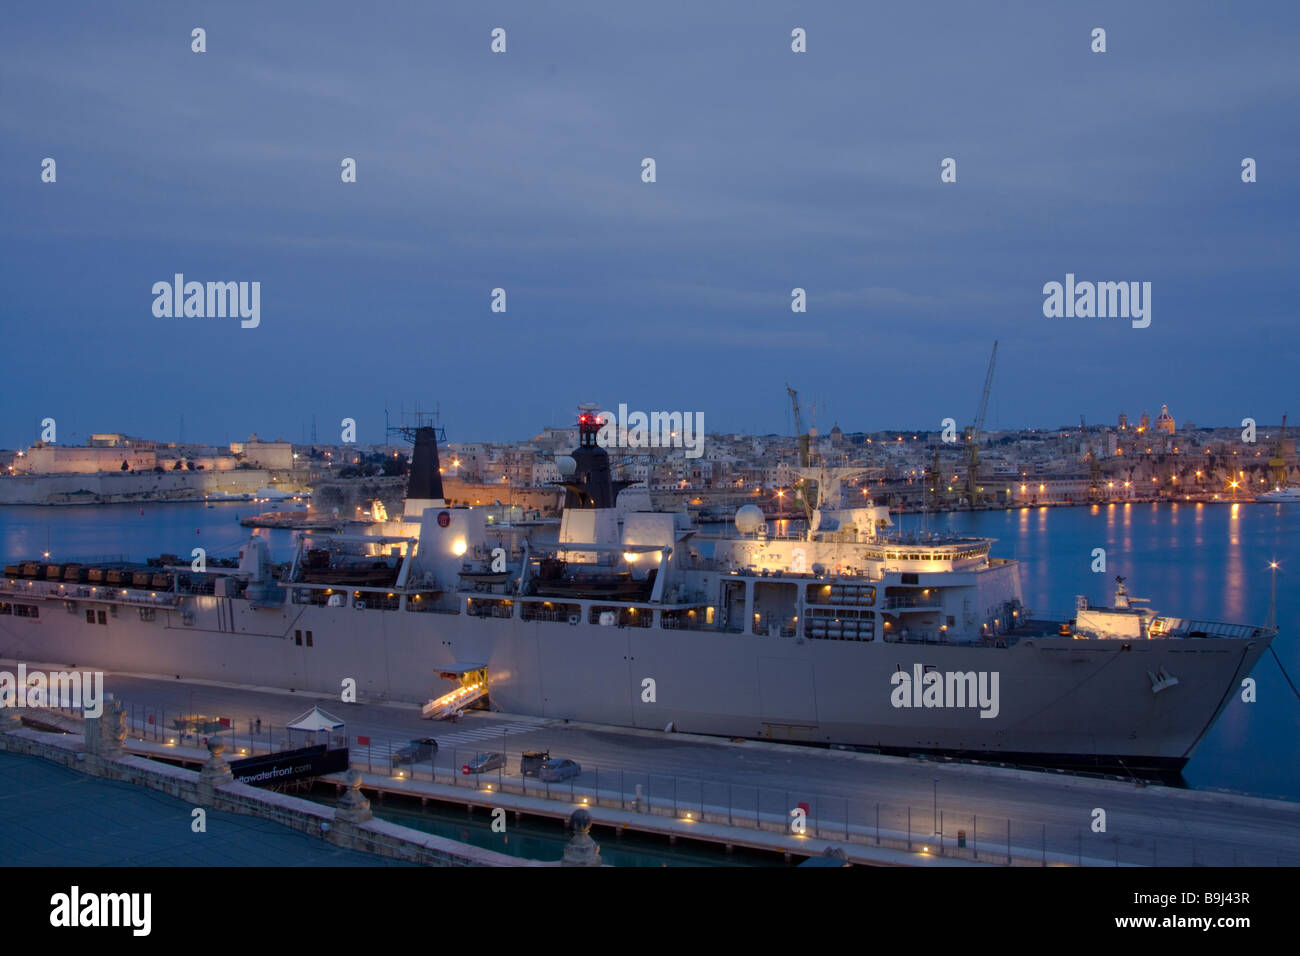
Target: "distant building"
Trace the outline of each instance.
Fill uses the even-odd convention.
[[[534,461],[531,485],[541,487],[561,480],[561,475],[554,460],[538,458]],[[641,480],[644,480],[644,467],[642,471]]]
[[[1156,430],[1164,432],[1171,435],[1175,433],[1175,421],[1168,411],[1167,405],[1162,405],[1160,413],[1156,420],[1155,424]]]
[[[13,461],[13,471],[17,474],[90,474],[115,471],[152,471],[159,462],[153,448],[70,446],[37,443]]]
[[[1118,419],[1118,428],[1121,432],[1127,430],[1128,426],[1128,419],[1126,413],[1120,412]]]
[[[245,461],[254,467],[275,470],[289,470],[293,468],[293,452],[291,443],[282,441],[262,442],[254,432],[247,442],[230,444],[231,454],[242,455]]]
[[[1150,430],[1151,424],[1151,420],[1149,414],[1144,410],[1139,421],[1138,432],[1146,432]]]
[[[87,445],[93,447],[121,447],[154,448],[156,443],[119,433],[93,433]]]

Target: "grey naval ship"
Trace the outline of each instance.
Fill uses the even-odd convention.
[[[1022,602],[1017,562],[989,556],[993,540],[893,533],[888,510],[865,499],[844,503],[844,469],[815,469],[818,506],[799,535],[778,535],[754,506],[741,507],[726,534],[705,535],[685,511],[655,511],[645,489],[614,481],[595,415],[581,415],[578,448],[559,460],[565,501],[558,529],[496,527],[481,508],[451,507],[443,500],[436,430],[426,426],[408,430],[415,443],[403,514],[353,535],[301,535],[292,563],[273,566],[265,540],[254,535],[230,566],[198,568],[174,558],[144,568],[31,562],[9,565],[0,581],[0,657],[335,694],[352,678],[360,700],[416,701],[432,719],[470,707],[628,727],[862,747],[889,753],[937,753],[1003,761],[1165,772],[1180,770],[1277,634],[1273,627],[1198,621],[1158,614],[1119,586],[1111,607],[1094,607],[1081,597],[1071,620],[1037,620]]]

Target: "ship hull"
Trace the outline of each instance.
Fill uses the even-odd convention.
[[[440,674],[487,668],[491,706],[500,711],[621,726],[799,742],[853,745],[894,753],[948,753],[1008,761],[1166,771],[1181,768],[1268,645],[1268,638],[1119,641],[1037,637],[1007,647],[815,640],[702,630],[675,630],[290,604],[263,608],[233,597],[185,597],[179,607],[157,607],[149,621],[137,607],[117,605],[104,624],[86,622],[80,601],[70,613],[59,599],[40,602],[40,617],[0,616],[0,657],[333,694],[351,678],[361,699],[424,702],[454,686]],[[893,675],[918,668],[946,673],[997,673],[997,716],[982,717],[980,706],[924,706],[920,697],[899,694]],[[1160,673],[1178,683],[1154,691]]]

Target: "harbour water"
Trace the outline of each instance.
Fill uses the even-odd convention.
[[[372,804],[372,810],[377,818],[449,839],[523,859],[557,863],[563,858],[564,848],[573,835],[562,821],[527,818],[521,820],[509,819],[506,833],[493,832],[489,815],[482,809],[469,817],[461,807],[433,804],[423,808],[413,801],[386,801]],[[709,866],[776,867],[787,866],[780,855],[741,848],[729,853],[712,844],[687,842],[671,847],[665,838],[631,831],[618,834],[608,827],[594,827],[591,834],[599,845],[603,864],[619,867]],[[337,796],[332,786],[318,786],[311,792],[311,799],[330,805],[336,804]]]
[[[1300,681],[1300,590],[1294,585],[1300,572],[1300,506],[1279,504],[1148,503],[1071,508],[1036,508],[929,515],[924,519],[927,530],[960,532],[998,539],[991,554],[1020,561],[1024,600],[1039,616],[1071,617],[1076,593],[1095,603],[1110,603],[1116,575],[1125,576],[1131,593],[1149,599],[1156,610],[1188,618],[1265,624],[1270,618],[1274,589],[1270,561],[1280,562],[1276,580],[1276,620],[1281,630],[1273,648],[1294,681]],[[204,547],[209,558],[234,556],[250,532],[237,521],[265,506],[242,502],[213,504],[188,503],[79,507],[0,507],[0,552],[6,562],[50,554],[57,560],[123,555],[137,561],[166,552],[188,559],[191,548]],[[1300,800],[1300,705],[1271,653],[1256,668],[1257,701],[1248,705],[1234,700],[1197,750],[1183,775],[1189,786]],[[293,531],[262,529],[276,560],[288,560],[293,550]],[[904,531],[922,530],[922,515],[895,516]],[[1106,571],[1093,571],[1098,547],[1105,550]]]

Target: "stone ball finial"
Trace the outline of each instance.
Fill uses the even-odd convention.
[[[226,748],[225,742],[219,738],[214,737],[208,739],[207,748],[213,757],[218,756],[224,752]]]
[[[335,812],[335,820],[355,824],[363,823],[373,818],[369,800],[362,793],[362,774],[354,768],[350,768],[344,775],[346,789],[339,799]]]
[[[584,808],[578,808],[571,815],[568,822],[575,832],[563,851],[561,866],[600,866],[601,862],[598,844],[588,835],[592,824],[592,815]]]

